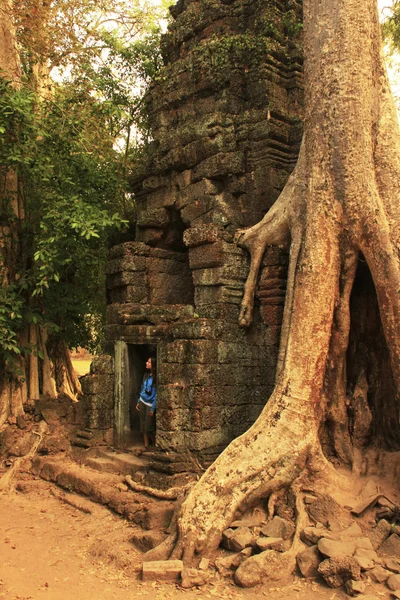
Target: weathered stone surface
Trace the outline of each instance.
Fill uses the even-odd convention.
[[[248,527],[240,527],[234,530],[232,529],[224,530],[222,538],[222,545],[229,550],[236,552],[240,552],[245,548],[250,546],[254,543],[255,537]]]
[[[383,561],[383,566],[387,569],[395,573],[400,573],[400,559],[392,558],[385,558]]]
[[[354,553],[354,556],[366,558],[367,559],[376,562],[380,562],[380,560],[376,552],[373,550],[359,547],[358,549],[357,547]]]
[[[349,580],[345,582],[345,590],[348,595],[353,596],[357,596],[365,591],[365,583],[361,581]]]
[[[375,561],[372,560],[368,558],[360,556],[354,556],[355,559],[359,565],[361,570],[364,571],[369,571],[369,570],[374,568],[375,566]]]
[[[357,562],[353,557],[346,556],[344,557],[329,558],[319,564],[318,570],[326,582],[330,587],[337,588],[342,586],[347,581],[351,579],[360,580],[361,576],[360,568]]]
[[[142,581],[177,581],[180,577],[183,570],[183,562],[180,560],[174,560],[168,561],[152,561],[143,563],[142,570]]]
[[[391,526],[389,522],[384,519],[381,519],[375,528],[369,531],[367,535],[371,541],[374,550],[377,550],[385,540],[389,537],[391,530]]]
[[[329,495],[321,495],[317,500],[310,505],[307,506],[307,511],[314,520],[326,527],[335,526],[334,528],[342,531],[345,527],[349,527],[353,522],[349,512],[342,507]]]
[[[393,574],[395,575],[390,575],[388,579],[387,580],[387,585],[391,590],[395,591],[399,591],[400,589],[400,574]]]
[[[210,561],[208,558],[203,557],[200,561],[199,566],[198,568],[201,570],[207,570],[209,566]]]
[[[379,554],[383,555],[387,555],[395,557],[400,557],[400,536],[396,534],[391,534],[384,542],[379,548]]]
[[[240,565],[235,573],[235,582],[242,587],[252,587],[265,581],[274,582],[278,581],[288,583],[292,578],[292,572],[293,566],[292,559],[286,555],[269,550],[251,557],[246,560]]]
[[[279,537],[278,538],[261,536],[257,538],[255,543],[258,549],[262,551],[265,551],[269,549],[277,550],[281,550],[284,542],[283,538]]]
[[[203,570],[192,568],[183,568],[181,575],[182,579],[181,586],[182,588],[187,589],[204,585],[208,582],[209,578],[209,573]]]
[[[323,538],[329,539],[333,539],[332,535],[329,531],[324,528],[320,527],[321,528],[313,527],[307,527],[302,530],[300,537],[306,543],[308,543],[313,545],[317,544],[320,539]]]
[[[355,545],[354,541],[341,541],[333,540],[325,538],[321,538],[318,542],[318,549],[321,554],[329,558],[332,558],[348,556],[352,556],[355,550]]]
[[[295,531],[295,527],[293,523],[276,515],[270,522],[261,529],[262,534],[267,537],[280,537],[285,540],[289,539],[293,536]]]
[[[314,545],[299,553],[296,558],[298,567],[303,577],[310,578],[314,578],[319,575],[318,568],[319,564],[322,560],[322,556],[319,551],[317,545]]]
[[[376,582],[377,583],[382,583],[387,580],[390,575],[390,572],[385,569],[381,566],[377,566],[370,570],[368,574],[372,581]]]

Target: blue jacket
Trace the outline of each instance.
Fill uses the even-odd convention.
[[[152,375],[146,373],[144,377],[141,389],[139,398],[137,403],[139,403],[141,399],[145,404],[150,405],[153,413],[156,408],[156,389],[155,382],[153,385],[153,379]]]

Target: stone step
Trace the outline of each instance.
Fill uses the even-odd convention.
[[[139,471],[145,471],[149,468],[150,464],[149,460],[142,456],[136,456],[130,453],[122,452],[115,452],[115,451],[96,448],[95,454],[90,454],[83,458],[83,463],[91,468],[104,473],[116,473],[124,475],[132,475]]]

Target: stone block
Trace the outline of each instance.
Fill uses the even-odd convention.
[[[385,568],[395,573],[400,573],[400,560],[395,558],[387,558],[383,560],[383,564]]]
[[[305,527],[302,531],[300,535],[301,539],[306,543],[313,544],[311,545],[316,545],[321,538],[329,538],[333,539],[332,535],[325,529],[321,527],[315,527],[309,526],[311,527]]]
[[[255,543],[257,547],[260,551],[272,550],[276,550],[278,551],[282,550],[284,542],[283,538],[279,537],[267,537],[261,536],[256,539]]]
[[[146,269],[145,261],[145,257],[136,255],[131,256],[127,255],[117,259],[109,260],[106,265],[105,270],[106,275],[111,276],[124,272],[142,272]]]
[[[137,222],[138,227],[143,228],[149,228],[162,229],[168,226],[170,219],[170,213],[164,208],[152,208],[138,213]]]
[[[181,273],[174,275],[163,273],[154,273],[149,278],[149,302],[156,305],[171,304],[193,304],[193,299],[194,293],[192,280],[189,272],[181,268]]]
[[[245,172],[245,157],[243,151],[237,151],[235,152],[221,152],[207,158],[199,164],[194,167],[192,171],[192,181],[197,181],[203,178],[217,178],[224,175],[239,174]]]
[[[255,541],[255,536],[248,527],[240,527],[236,529],[228,529],[223,532],[221,544],[227,549],[236,552],[240,552],[246,548],[252,546]]]
[[[193,363],[197,364],[208,363],[216,363],[218,359],[218,346],[216,341],[202,340],[176,340],[173,342],[167,343],[165,347],[165,362],[170,363]]]
[[[382,583],[386,581],[390,575],[390,572],[381,566],[377,566],[370,570],[368,574],[372,581],[376,583]]]
[[[90,375],[90,374],[81,378],[81,382],[82,390],[85,395],[106,394],[113,393],[114,387],[114,375],[110,374],[96,374]]]
[[[345,589],[346,593],[350,596],[356,596],[365,592],[365,583],[361,581],[349,580],[345,582]]]
[[[372,543],[373,549],[377,550],[381,545],[389,536],[391,532],[391,526],[389,522],[382,518],[378,523],[376,527],[368,532],[368,536]]]
[[[320,553],[319,553],[317,545],[314,545],[299,553],[296,558],[297,565],[303,577],[310,578],[315,578],[319,575],[318,568],[320,561],[321,563],[322,557]]]
[[[389,536],[379,548],[379,555],[387,555],[395,557],[400,557],[400,536],[394,533]]]
[[[289,539],[293,537],[295,531],[295,527],[293,523],[276,515],[270,522],[261,529],[261,533],[265,536],[272,537],[280,537],[285,540]]]
[[[142,568],[142,581],[177,581],[180,579],[183,568],[183,562],[179,560],[153,561],[143,563]]]
[[[399,591],[400,589],[400,574],[392,574],[387,580],[387,585],[391,591]]]
[[[100,355],[94,357],[91,363],[90,368],[90,374],[106,374],[110,375],[114,374],[114,360],[112,356],[106,355]]]
[[[216,225],[206,225],[198,224],[187,229],[184,233],[183,239],[185,244],[190,248],[207,244],[213,243],[223,238],[223,233],[222,229]]]
[[[149,291],[147,285],[143,284],[144,285],[131,286],[131,285],[109,289],[109,298],[111,303],[149,303]]]
[[[351,579],[359,581],[361,577],[360,568],[356,560],[352,557],[347,556],[345,557],[336,557],[327,559],[320,563],[318,570],[320,574],[328,585],[329,586],[335,588],[341,587],[347,581]]]
[[[194,568],[183,568],[181,575],[182,579],[181,586],[184,589],[188,589],[194,587],[198,587],[204,585],[208,582],[209,578],[209,573],[203,570],[199,570]]]
[[[331,558],[341,557],[348,556],[352,556],[355,550],[355,545],[354,541],[339,541],[325,538],[321,538],[318,542],[318,548],[321,554],[326,557]]]
[[[108,393],[100,393],[92,395],[86,395],[82,396],[80,401],[82,404],[84,411],[99,410],[109,409],[112,410],[114,406],[114,395],[112,391]]]
[[[124,271],[122,272],[107,276],[107,288],[110,290],[121,287],[126,286],[134,286],[140,288],[140,289],[148,285],[148,279],[147,274],[141,271]]]
[[[104,430],[111,428],[113,425],[113,411],[105,409],[101,410],[96,409],[89,412],[83,415],[83,423],[84,427],[91,429],[95,429]]]

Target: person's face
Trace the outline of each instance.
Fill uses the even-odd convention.
[[[146,363],[145,367],[147,370],[151,370],[152,366],[152,360],[153,359],[149,358]]]

